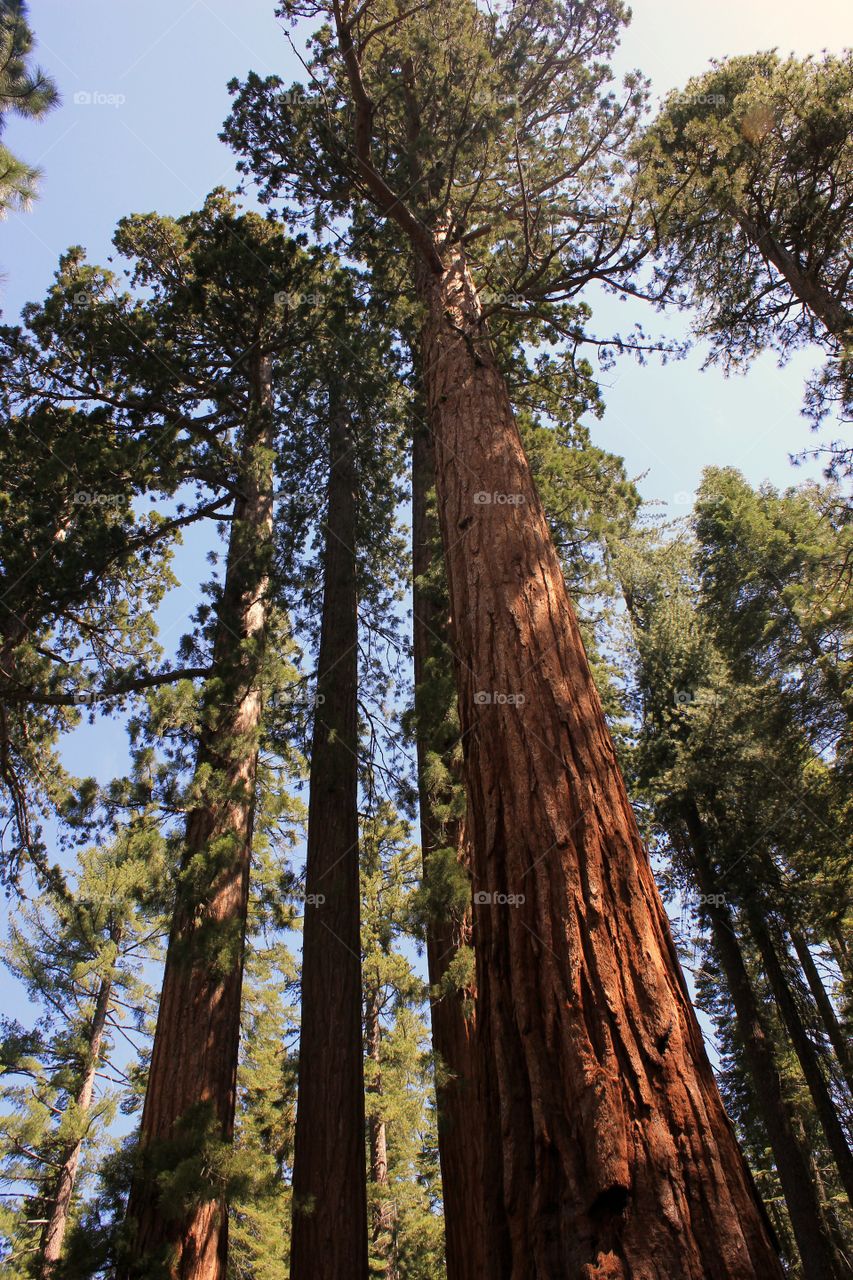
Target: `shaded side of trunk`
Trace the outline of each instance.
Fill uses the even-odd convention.
[[[49,1280],[56,1272],[56,1263],[60,1260],[83,1146],[83,1137],[79,1136],[65,1151],[57,1180],[54,1199],[42,1236],[40,1274],[44,1280]],[[101,980],[98,987],[89,1034],[86,1058],[80,1084],[74,1099],[75,1119],[79,1124],[91,1109],[95,1081],[112,993],[114,975],[111,970]]]
[[[311,763],[302,967],[302,1011],[294,1165],[291,1280],[365,1280],[368,1274],[358,826],[357,709],[356,479],[353,433],[346,413],[332,412],[330,431],[330,472],[324,566],[324,590]]]
[[[388,1180],[388,1163],[386,1127],[382,1111],[381,1040],[381,1029],[378,1000],[375,991],[369,991],[366,1004],[366,1049],[369,1074],[366,1084],[369,1178],[373,1194],[370,1227],[371,1274],[392,1280],[394,1273],[392,1255],[394,1208],[387,1196]]]
[[[699,887],[706,900],[705,910],[711,923],[715,951],[719,959],[736,1014],[738,1034],[752,1082],[755,1099],[764,1122],[800,1256],[805,1280],[848,1280],[851,1274],[835,1250],[815,1187],[809,1154],[798,1136],[796,1120],[781,1079],[772,1037],[768,1033],[727,906],[717,901],[718,892],[713,863],[701,817],[693,800],[685,801],[681,809],[690,842],[690,853]]]
[[[770,929],[763,914],[754,908],[746,911],[749,928],[754,940],[772,992],[813,1101],[816,1113],[848,1198],[853,1205],[853,1156],[822,1070],[818,1055],[805,1026]]]
[[[791,933],[791,939],[813,998],[820,1014],[824,1028],[834,1050],[848,1089],[853,1093],[853,1059],[849,1042],[840,1025],[832,1002],[825,988],[806,939],[796,928]]]
[[[471,825],[479,1030],[489,1066],[485,1098],[487,1175],[500,1171],[491,1204],[489,1280],[549,1280],[560,1275],[606,1280],[775,1280],[782,1273],[761,1206],[719,1095],[624,784],[501,373],[488,342],[465,259],[457,251],[440,272],[422,264],[417,287],[424,308],[423,351],[430,425],[435,437],[437,499],[448,578]]]
[[[454,756],[458,749],[458,728],[452,715],[455,692],[453,677],[454,657],[449,644],[449,620],[439,532],[430,510],[430,496],[434,488],[433,444],[426,426],[419,420],[414,428],[412,478],[413,581],[413,639],[420,819],[424,882],[427,892],[427,957],[431,994],[431,1029],[435,1055],[439,1154],[442,1178],[448,1280],[480,1280],[484,1273],[485,1231],[484,1175],[482,1141],[483,1124],[477,1117],[482,1101],[476,1042],[476,994],[473,983],[461,989],[447,975],[473,942],[470,891],[466,905],[448,891],[446,870],[439,866],[441,858],[454,858],[451,876],[465,887],[470,874],[464,815],[454,811],[454,784],[461,785]],[[443,787],[434,781],[433,760],[450,783]]]
[[[262,696],[261,677],[263,646],[269,611],[268,589],[272,550],[272,461],[273,427],[270,360],[258,356],[253,369],[252,402],[241,442],[241,467],[214,643],[212,677],[206,689],[196,771],[199,797],[187,820],[183,867],[168,948],[141,1129],[142,1164],[131,1191],[127,1214],[135,1233],[131,1258],[119,1276],[131,1276],[144,1259],[179,1280],[224,1280],[227,1255],[227,1209],[221,1187],[211,1181],[188,1209],[160,1199],[155,1180],[159,1170],[173,1171],[183,1159],[197,1160],[206,1144],[230,1143],[233,1135],[245,935]]]

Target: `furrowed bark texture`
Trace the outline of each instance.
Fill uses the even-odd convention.
[[[244,465],[234,509],[223,593],[219,608],[212,669],[217,685],[207,709],[209,719],[199,741],[196,777],[202,780],[202,800],[187,818],[182,884],[171,929],[141,1129],[143,1167],[132,1188],[126,1215],[135,1234],[131,1260],[118,1274],[129,1277],[150,1258],[177,1280],[225,1280],[228,1236],[227,1207],[217,1187],[186,1212],[159,1196],[152,1171],[171,1148],[168,1167],[179,1159],[198,1154],[205,1139],[229,1143],[233,1136],[243,968],[259,732],[262,708],[261,675],[263,641],[269,613],[268,578],[272,548],[272,438],[271,373],[268,359],[259,358],[253,371],[253,399],[241,446]]]
[[[693,800],[686,800],[682,811],[690,842],[690,852],[699,888],[706,898],[705,908],[711,924],[714,946],[722,968],[737,1018],[737,1029],[752,1082],[755,1099],[767,1133],[802,1264],[804,1280],[848,1280],[852,1273],[837,1253],[822,1212],[808,1152],[798,1135],[791,1106],[785,1095],[774,1048],[740,948],[728,907],[715,901],[718,889],[713,860],[701,816]]]
[[[66,1150],[57,1180],[54,1199],[42,1237],[42,1253],[40,1274],[43,1280],[49,1280],[56,1272],[56,1264],[60,1261],[83,1145],[83,1136],[77,1138]],[[111,970],[99,983],[90,1029],[86,1060],[82,1077],[74,1101],[77,1120],[82,1121],[91,1108],[95,1081],[112,993],[113,975]]]
[[[366,1280],[368,1271],[358,829],[357,706],[356,477],[353,436],[345,413],[331,414],[329,493],[324,568],[324,591],[317,685],[318,694],[311,759],[302,971],[302,1012],[293,1186],[292,1280]]]
[[[473,944],[471,909],[457,917],[432,896],[429,901],[426,929],[428,972],[433,995],[431,1001],[432,1042],[438,1062],[436,1091],[438,1114],[438,1142],[442,1179],[448,1280],[482,1280],[485,1254],[485,1214],[482,1136],[484,1126],[477,1116],[482,1100],[476,1038],[475,991],[441,992],[444,977],[462,947]],[[440,848],[454,848],[467,873],[469,857],[464,819],[445,818],[436,811],[439,803],[449,804],[450,796],[437,796],[427,781],[429,754],[438,753],[450,774],[456,768],[450,756],[454,743],[446,741],[443,707],[435,707],[436,685],[430,678],[437,667],[453,668],[453,654],[448,642],[449,621],[446,595],[425,584],[440,555],[440,534],[429,509],[428,496],[434,485],[433,443],[428,431],[418,422],[414,433],[412,478],[413,584],[413,638],[420,818],[424,881],[429,894],[432,885],[430,859]]]
[[[491,1200],[489,1280],[674,1280],[773,1280],[783,1274],[754,1188],[720,1099],[676,957],[666,918],[626,794],[556,555],[531,478],[505,387],[485,335],[476,296],[461,253],[449,254],[442,272],[421,263],[417,286],[425,314],[422,342],[430,425],[435,437],[437,500],[446,559],[466,766],[473,859],[479,1026],[486,1061],[487,1171]]]

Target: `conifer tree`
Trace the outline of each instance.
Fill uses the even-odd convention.
[[[769,692],[739,687],[727,672],[696,609],[698,596],[688,548],[675,541],[645,559],[624,554],[619,564],[639,654],[643,720],[636,761],[640,789],[652,802],[654,819],[666,832],[688,886],[711,925],[713,945],[737,1018],[738,1038],[774,1158],[806,1276],[847,1274],[813,1180],[808,1149],[802,1138],[767,1009],[745,956],[756,952],[768,976],[780,1019],[790,1034],[794,1012],[789,980],[765,921],[779,914],[782,895],[772,893],[779,874],[768,855],[777,851],[779,822],[802,783],[794,737],[785,742],[784,720],[772,715]],[[780,777],[774,761],[781,742],[786,777]]]
[[[80,1175],[93,1173],[94,1156],[119,1105],[133,1101],[134,1077],[118,1065],[124,1057],[115,1040],[138,1042],[136,1034],[146,1031],[153,1007],[153,995],[138,970],[157,956],[163,924],[160,912],[166,868],[163,843],[153,825],[141,816],[135,824],[118,834],[111,846],[91,848],[81,855],[71,891],[46,890],[12,923],[3,961],[26,986],[34,1007],[45,1011],[32,1030],[7,1023],[3,1047],[4,1100],[13,1107],[3,1121],[4,1182],[20,1193],[21,1183],[32,1188],[15,1213],[10,1259],[23,1274],[45,1280],[59,1272],[65,1238],[78,1204]]]
[[[283,15],[315,14],[326,24],[312,69],[323,91],[289,109],[256,76],[244,89],[228,134],[268,185],[330,208],[369,204],[413,262],[406,297],[419,308],[421,369],[435,449],[437,506],[446,562],[471,832],[477,962],[478,1024],[484,1067],[487,1273],[644,1270],[650,1275],[778,1276],[780,1267],[755,1194],[720,1101],[630,807],[488,328],[486,287],[524,297],[560,322],[559,305],[592,279],[630,283],[639,252],[619,193],[619,165],[608,162],[633,128],[641,94],[633,79],[621,101],[606,93],[606,61],[626,15],[619,4],[541,7],[519,4],[491,15],[458,3],[394,13],[381,3],[334,3],[282,5]],[[688,1114],[702,1116],[683,1147]]]
[[[28,7],[24,0],[2,0],[0,7],[0,125],[0,135],[9,113],[32,119],[40,119],[58,104],[58,94],[55,84],[42,69],[31,65],[34,37],[28,22]],[[35,195],[40,172],[19,159],[4,145],[0,145],[0,217],[10,210],[26,207]]]
[[[198,702],[194,775],[186,800],[186,831],[140,1135],[140,1161],[127,1208],[127,1251],[118,1274],[131,1275],[148,1265],[178,1276],[224,1276],[226,1267],[228,1162],[233,1132],[243,964],[259,745],[267,670],[266,651],[272,617],[271,581],[274,568],[273,490],[277,456],[286,456],[285,441],[277,438],[278,415],[292,393],[294,368],[305,332],[287,320],[307,312],[316,272],[314,257],[255,215],[239,217],[216,203],[178,222],[150,217],[127,223],[125,237],[140,248],[139,278],[155,288],[161,315],[172,323],[175,347],[186,341],[187,359],[199,331],[230,372],[218,389],[219,413],[230,407],[230,492],[233,501],[224,578],[212,622],[210,670]]]
[[[761,350],[771,348],[784,360],[804,344],[814,342],[828,353],[827,367],[808,389],[807,410],[815,421],[833,409],[848,417],[853,393],[850,354],[853,314],[850,280],[851,118],[850,92],[853,81],[853,60],[849,52],[799,60],[767,52],[723,60],[670,95],[640,147],[651,217],[661,249],[661,274],[668,290],[697,308],[696,332],[711,341],[711,359],[729,368],[745,367]],[[846,467],[847,451],[840,450],[835,457],[835,469]]]

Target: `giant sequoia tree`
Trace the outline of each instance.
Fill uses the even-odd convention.
[[[125,228],[125,244],[139,253],[138,277],[153,289],[162,338],[196,367],[203,344],[207,360],[200,373],[211,382],[222,375],[211,398],[221,412],[227,405],[221,461],[232,500],[225,571],[212,626],[210,669],[198,704],[196,769],[188,792],[185,840],[141,1129],[141,1160],[128,1205],[129,1252],[121,1274],[134,1274],[141,1262],[159,1265],[175,1276],[225,1276],[227,1249],[226,1173],[222,1164],[233,1134],[242,977],[259,742],[264,695],[266,640],[272,607],[271,582],[274,566],[273,494],[277,447],[276,418],[290,395],[300,336],[288,300],[310,295],[317,268],[312,256],[257,217],[212,208],[177,222],[152,217],[135,220]]]
[[[638,107],[635,84],[622,101],[607,94],[603,59],[613,48],[624,13],[619,5],[517,6],[493,18],[470,6],[435,4],[403,15],[377,3],[284,5],[286,15],[309,12],[329,21],[333,35],[319,39],[314,70],[324,95],[288,111],[272,85],[253,79],[244,90],[229,132],[271,184],[335,205],[370,202],[412,260],[408,294],[419,306],[423,381],[434,448],[438,516],[444,547],[470,818],[477,954],[478,1021],[485,1068],[486,1273],[746,1277],[779,1275],[778,1261],[711,1073],[630,807],[489,331],[483,288],[525,296],[560,320],[559,303],[591,279],[628,279],[636,258],[608,157],[630,129]]]

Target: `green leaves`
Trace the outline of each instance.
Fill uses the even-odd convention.
[[[830,363],[808,390],[807,411],[815,422],[837,407],[844,414],[851,406],[850,346],[853,319],[849,264],[852,243],[849,213],[853,190],[853,54],[782,60],[773,52],[715,62],[712,70],[669,96],[661,112],[636,149],[649,216],[660,246],[659,282],[677,301],[696,308],[695,332],[710,342],[710,359],[729,369],[744,367],[764,348],[774,349],[783,361],[800,347],[814,341],[826,350]]]

